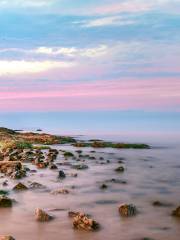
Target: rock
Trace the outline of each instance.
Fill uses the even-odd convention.
[[[114,170],[117,172],[124,172],[125,170],[123,166],[120,166]]]
[[[49,169],[53,170],[57,169],[57,166],[55,164],[51,163],[49,166]]]
[[[60,194],[69,194],[69,190],[65,189],[60,189],[50,192],[55,195]]]
[[[44,222],[52,220],[53,217],[47,214],[44,210],[37,208],[35,211],[35,217],[37,221]]]
[[[24,170],[18,170],[14,172],[13,172],[10,177],[13,179],[20,179],[26,176],[26,171]]]
[[[0,236],[0,240],[16,240],[11,236]]]
[[[68,212],[68,216],[72,218],[75,217],[80,214],[80,212],[76,212],[70,211]]]
[[[36,164],[36,165],[38,169],[43,169],[47,167],[48,165],[48,163],[46,162],[40,162]]]
[[[72,165],[73,170],[74,169],[81,170],[88,169],[88,166],[84,164],[75,164],[77,165]]]
[[[152,204],[153,206],[158,207],[169,207],[173,205],[169,203],[165,203],[158,201],[154,201]]]
[[[70,176],[73,177],[77,177],[79,175],[76,173],[71,173]]]
[[[63,172],[65,171],[60,170],[58,176],[58,178],[62,179],[66,177],[65,173]]]
[[[64,157],[74,157],[74,154],[70,152],[64,152]]]
[[[73,218],[73,225],[75,229],[90,231],[98,230],[100,227],[100,226],[96,221],[92,219],[87,215],[83,213],[80,213],[76,215]]]
[[[100,189],[107,189],[109,187],[105,184],[102,184],[100,187]]]
[[[119,212],[122,217],[128,217],[135,216],[137,214],[137,210],[135,206],[131,204],[124,204],[119,207]]]
[[[47,188],[45,186],[41,184],[36,182],[32,182],[29,186],[29,189],[42,189]]]
[[[180,206],[178,206],[174,211],[173,209],[172,216],[179,217],[180,217]]]
[[[12,207],[12,199],[9,198],[5,196],[0,196],[0,208],[7,207]]]
[[[23,191],[28,189],[28,187],[26,187],[23,183],[19,182],[13,189],[13,190],[18,191]]]

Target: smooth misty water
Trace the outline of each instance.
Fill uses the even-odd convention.
[[[62,180],[57,180],[58,171],[45,169],[33,174],[22,180],[27,186],[31,180],[38,182],[47,186],[47,191],[41,190],[30,190],[19,193],[15,193],[11,191],[10,196],[18,202],[10,209],[0,209],[0,234],[9,234],[14,236],[18,240],[58,240],[56,239],[67,240],[74,239],[87,240],[91,239],[96,240],[134,240],[149,237],[159,240],[179,240],[180,232],[180,220],[171,216],[171,211],[180,204],[180,155],[179,148],[172,147],[170,148],[157,148],[146,150],[135,150],[95,149],[97,153],[90,153],[91,148],[83,148],[83,154],[89,154],[97,159],[104,156],[104,161],[111,160],[110,164],[101,164],[96,162],[96,160],[84,160],[90,169],[78,171],[72,169],[68,166],[59,166],[67,175],[66,179]],[[72,220],[68,218],[68,210],[81,211],[91,214],[102,226],[101,230],[93,233],[74,230],[72,227]],[[123,203],[132,203],[136,205],[139,210],[139,214],[132,218],[124,219],[119,216],[118,206]],[[35,221],[34,212],[37,207],[45,209],[51,214],[55,216],[54,220],[48,223],[39,223]],[[128,184],[106,183],[110,187],[106,190],[102,190],[98,187],[107,180],[114,178],[126,180]],[[118,174],[114,170],[119,164],[117,159],[121,157],[125,158],[124,165],[126,169],[125,173]],[[70,195],[52,195],[49,191],[64,187],[70,190]],[[172,204],[170,207],[152,207],[152,201],[157,200]],[[54,146],[58,149],[67,149],[73,151],[78,149],[68,146]],[[5,189],[11,189],[18,182],[11,180]],[[60,163],[65,161],[60,153],[55,163]],[[70,177],[70,173],[79,173],[77,178]],[[70,159],[67,161],[76,163],[75,160]],[[36,167],[28,165],[32,170]],[[5,178],[1,178],[0,183],[4,181]]]

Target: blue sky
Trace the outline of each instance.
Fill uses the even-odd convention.
[[[6,0],[1,0],[0,5],[0,112],[7,112],[85,112],[105,112],[108,120],[108,113],[116,112],[115,118],[125,112],[133,112],[134,117],[144,118],[143,112],[152,115],[154,120],[160,123],[164,113],[170,127],[173,119],[166,116],[174,116],[175,119],[179,119],[180,99],[180,7],[180,0],[153,0],[149,1],[141,0],[103,0],[99,1],[89,0]],[[148,123],[148,118],[144,119],[144,124]],[[113,123],[112,117],[109,122]]]

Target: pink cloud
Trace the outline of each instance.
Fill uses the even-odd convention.
[[[113,3],[102,6],[97,7],[94,12],[98,14],[113,14],[123,12],[142,12],[147,11],[151,9],[152,9],[153,5],[147,1],[148,2],[136,1],[138,0],[130,1],[130,0],[128,1]]]
[[[100,81],[89,83],[73,83],[60,86],[52,87],[49,84],[49,90],[40,90],[28,91],[30,90],[22,91],[21,90],[15,91],[2,91],[0,87],[0,110],[4,111],[11,110],[17,111],[26,110],[54,111],[63,110],[96,110],[100,109],[104,110],[123,109],[172,109],[180,110],[180,83],[179,79],[149,79],[144,81],[135,79],[123,80]]]

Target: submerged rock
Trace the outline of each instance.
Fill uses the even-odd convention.
[[[83,164],[75,164],[77,165],[73,165],[72,168],[75,169],[80,170],[84,170],[89,168],[87,165]]]
[[[76,214],[73,218],[73,227],[76,229],[90,231],[98,230],[100,227],[99,223],[98,223],[94,220],[92,219],[87,215],[83,213],[80,213]]]
[[[41,184],[36,182],[32,182],[29,186],[30,189],[42,189],[47,188],[45,186]]]
[[[12,199],[9,198],[5,196],[0,196],[0,208],[7,207],[12,207],[12,203],[13,203]]]
[[[179,217],[180,217],[180,206],[178,206],[174,211],[173,209],[172,216]]]
[[[135,206],[131,204],[124,204],[119,207],[119,212],[122,217],[128,217],[135,216],[137,214],[137,210]]]
[[[114,170],[117,172],[124,172],[125,170],[123,166],[120,166]]]
[[[60,189],[50,192],[55,195],[62,194],[69,194],[69,190],[65,189]]]
[[[26,190],[29,188],[22,183],[20,182],[12,189],[16,191],[21,191]]]
[[[37,208],[35,211],[35,217],[37,221],[44,222],[49,221],[53,219],[53,217],[47,214],[44,210]]]
[[[169,207],[173,204],[168,203],[164,203],[159,201],[155,201],[151,204],[155,207]]]

